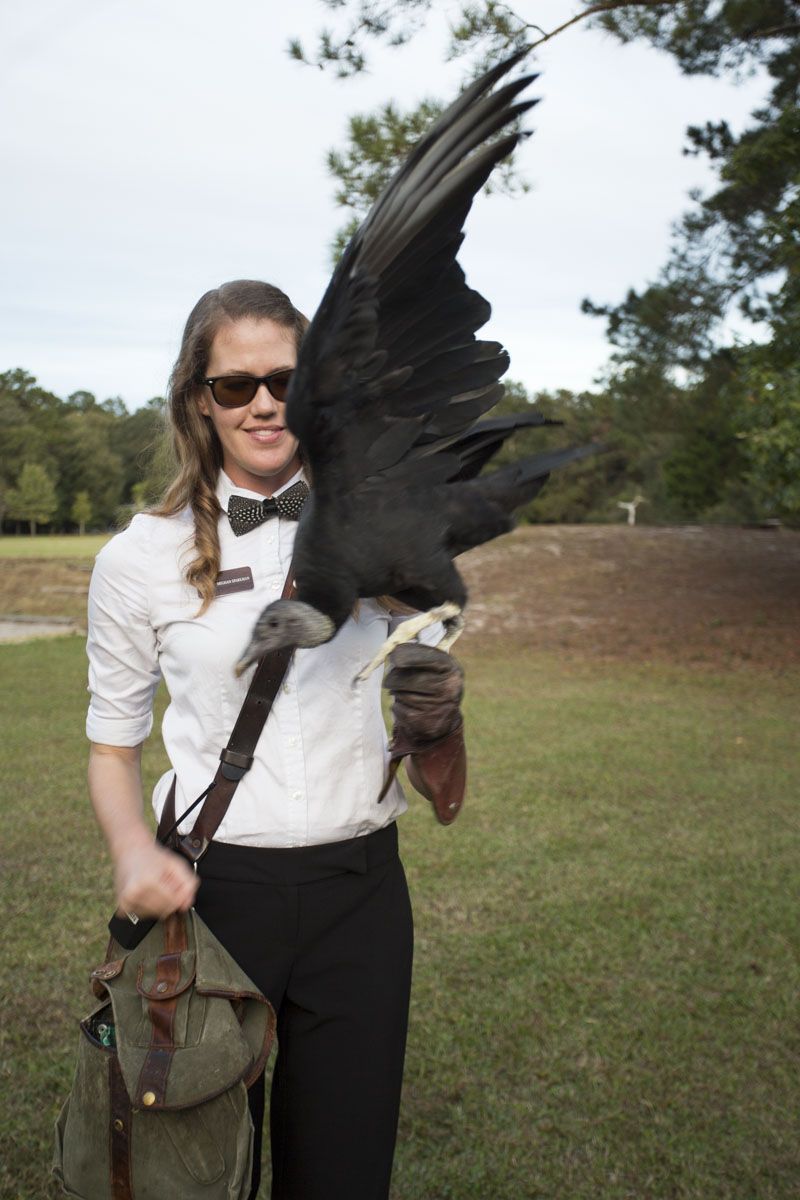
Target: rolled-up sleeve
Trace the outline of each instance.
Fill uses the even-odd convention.
[[[86,723],[87,737],[94,742],[123,747],[137,746],[149,735],[153,722],[153,700],[160,679],[156,633],[151,624],[147,591],[148,551],[142,526],[147,519],[139,517],[122,533],[112,538],[97,556],[89,588],[87,653],[89,660],[88,686],[90,701]]]

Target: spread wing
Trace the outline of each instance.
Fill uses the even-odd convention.
[[[498,381],[508,367],[509,357],[498,342],[476,340],[475,333],[490,317],[490,304],[468,285],[455,258],[464,236],[463,225],[474,197],[496,165],[524,135],[518,129],[502,132],[537,101],[514,101],[535,76],[528,75],[494,90],[495,83],[525,56],[520,51],[480,78],[446,110],[386,187],[343,254],[303,342],[287,400],[286,420],[308,457],[317,494],[341,498],[364,484],[389,484],[402,488],[443,482],[461,469],[458,458],[446,451],[478,417],[496,403],[504,390]]]

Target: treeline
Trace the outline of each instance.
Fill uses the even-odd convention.
[[[544,415],[564,421],[564,426],[519,433],[503,450],[499,463],[569,443],[602,442],[608,450],[553,475],[539,497],[522,513],[522,520],[559,523],[616,522],[626,519],[621,504],[642,496],[636,522],[653,524],[698,523],[748,523],[773,518],[800,525],[800,495],[787,484],[784,451],[767,452],[758,437],[763,421],[763,405],[755,401],[751,363],[740,368],[729,358],[718,363],[716,376],[680,388],[660,373],[632,367],[612,374],[602,391],[576,393],[567,391],[528,393],[521,383],[507,381],[506,394],[494,413],[524,411],[533,403]],[[63,399],[39,387],[34,377],[20,369],[0,374],[0,509],[3,532],[34,532],[42,526],[56,532],[112,529],[155,500],[169,477],[171,466],[164,430],[164,400],[158,396],[132,413],[120,399],[98,400],[83,390]],[[795,443],[800,447],[800,431],[795,429]]]
[[[131,413],[121,399],[108,399],[100,403],[90,392],[78,391],[63,399],[40,387],[33,376],[20,369],[0,374],[0,516],[3,532],[34,532],[42,525],[54,532],[110,529],[153,500],[160,490],[165,463],[163,443],[164,400],[158,396]]]
[[[519,383],[507,383],[506,394],[495,413],[524,411],[532,402],[545,416],[563,420],[563,427],[517,434],[498,459],[498,464],[557,445],[601,442],[608,450],[554,473],[541,493],[522,514],[524,520],[543,523],[617,522],[628,518],[621,505],[642,498],[636,509],[637,524],[746,524],[777,520],[789,526],[800,526],[800,423],[793,419],[800,405],[800,372],[764,368],[758,377],[749,356],[743,352],[740,360],[729,354],[701,379],[680,387],[660,372],[630,366],[612,369],[602,390],[576,393],[565,390],[529,395]]]

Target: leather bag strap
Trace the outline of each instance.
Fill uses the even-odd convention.
[[[220,763],[194,826],[188,834],[175,834],[174,846],[195,864],[203,856],[227,811],[239,782],[252,766],[256,746],[291,660],[294,648],[286,647],[265,655],[259,662],[226,747],[220,754]],[[173,777],[156,836],[163,841],[175,823],[175,803],[176,781]],[[295,591],[291,567],[282,592],[282,599],[290,598]]]
[[[284,648],[264,656],[259,662],[227,745],[220,755],[220,765],[211,783],[195,804],[204,799],[195,824],[188,834],[178,835],[176,827],[183,819],[185,813],[176,821],[175,812],[176,778],[172,781],[159,822],[156,839],[181,853],[195,865],[204,854],[226,813],[240,780],[252,765],[255,748],[293,654],[293,648]],[[129,918],[115,914],[110,920],[108,926],[111,937],[106,958],[112,957],[115,942],[127,950],[132,950],[156,924],[155,918],[141,918],[134,925]],[[291,598],[294,593],[294,578],[290,567],[284,586],[281,599]]]
[[[163,922],[163,952],[156,961],[155,976],[147,993],[147,1009],[151,1030],[151,1039],[140,1073],[132,1104],[137,1108],[161,1105],[165,1102],[168,1080],[176,1049],[175,1040],[175,1019],[179,998],[176,993],[181,979],[181,954],[189,948],[186,926],[187,914],[175,912]],[[142,967],[140,963],[136,989],[141,991]]]
[[[120,1066],[117,1053],[113,1052],[108,1055],[108,1084],[110,1108],[109,1144],[110,1154],[110,1195],[116,1200],[134,1200],[132,1177],[131,1129],[132,1121],[132,1107]]]

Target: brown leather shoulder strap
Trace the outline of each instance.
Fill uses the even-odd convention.
[[[220,755],[221,762],[194,826],[190,833],[175,836],[175,847],[196,863],[203,855],[224,817],[239,782],[252,765],[255,748],[292,657],[293,648],[289,647],[265,655],[258,664],[227,745]],[[157,835],[161,841],[175,822],[175,800],[176,782],[174,778],[162,812]],[[290,568],[281,597],[290,599],[294,591],[294,579]]]

